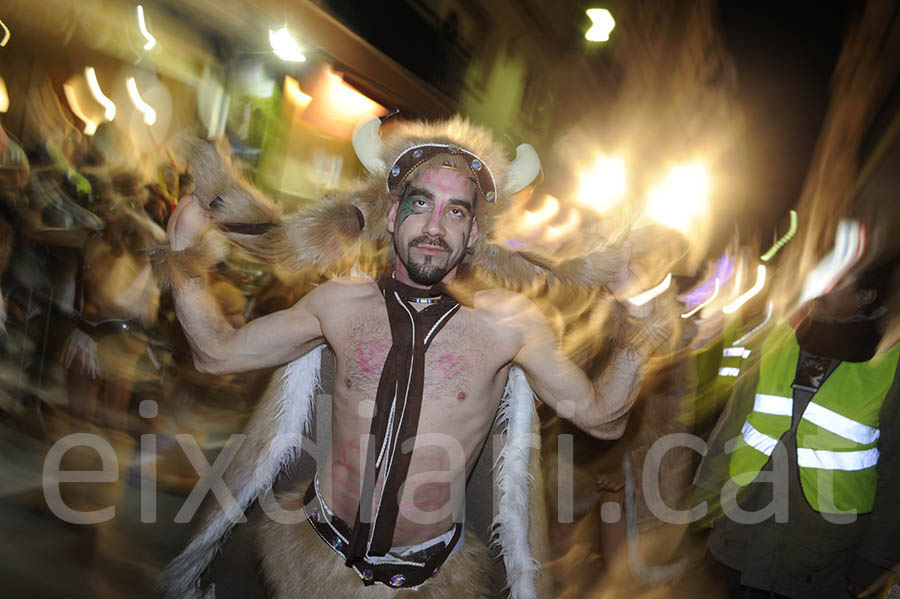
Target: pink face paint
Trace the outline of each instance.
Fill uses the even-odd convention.
[[[460,194],[466,197],[470,188],[474,187],[472,180],[465,177],[455,170],[446,168],[433,168],[427,170],[421,174],[417,181],[416,186],[421,187],[427,185],[430,189],[446,194]]]

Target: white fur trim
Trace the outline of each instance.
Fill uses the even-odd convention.
[[[160,589],[165,597],[193,599],[214,599],[214,590],[211,586],[203,592],[199,587],[200,577],[209,566],[228,533],[251,503],[270,485],[280,470],[300,454],[302,433],[308,432],[312,409],[319,383],[322,345],[282,368],[281,391],[274,407],[279,429],[263,454],[248,457],[253,463],[252,467],[243,469],[249,476],[232,483],[232,491],[237,490],[236,503],[228,506],[224,510],[218,505],[201,530],[192,540],[184,551],[166,567],[161,576]]]
[[[529,527],[530,486],[535,482],[529,471],[531,447],[532,425],[535,418],[534,395],[520,367],[512,367],[497,416],[499,425],[506,425],[506,435],[503,447],[495,461],[496,483],[499,494],[497,515],[492,524],[492,545],[500,549],[506,569],[511,599],[536,599],[538,595],[536,581],[541,571],[540,565],[532,554],[529,542]]]
[[[639,533],[637,525],[637,509],[635,497],[635,479],[631,467],[631,450],[625,452],[624,467],[626,477],[625,500],[626,530],[628,558],[629,567],[632,575],[636,581],[649,587],[656,587],[672,580],[679,576],[687,569],[688,559],[682,559],[677,562],[663,565],[649,566],[644,562],[640,552],[639,542]]]
[[[70,335],[66,342],[64,349],[62,361],[66,368],[70,368],[72,362],[77,355],[81,363],[81,375],[87,374],[94,380],[100,376],[100,371],[98,359],[98,347],[96,341],[79,329],[75,329]]]

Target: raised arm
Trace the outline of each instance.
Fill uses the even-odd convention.
[[[564,417],[589,434],[598,438],[609,439],[619,438],[624,432],[629,412],[640,391],[641,374],[649,355],[658,342],[652,339],[634,337],[634,343],[621,344],[615,347],[603,371],[592,380],[563,352],[559,340],[545,317],[535,305],[524,297],[508,294],[502,299],[494,297],[490,304],[503,313],[493,315],[507,327],[517,332],[519,348],[513,361],[522,367],[533,389],[540,399]]]
[[[280,365],[296,359],[324,341],[317,310],[322,292],[318,289],[310,293],[290,308],[254,320],[237,329],[227,322],[210,292],[205,275],[198,273],[172,272],[172,282],[176,313],[191,347],[196,368],[201,371],[216,374],[233,373]],[[190,197],[184,197],[172,215],[168,228],[170,248],[173,252],[183,252],[200,245],[211,224],[203,208]]]

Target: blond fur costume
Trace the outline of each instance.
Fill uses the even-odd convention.
[[[508,205],[509,196],[530,184],[541,168],[533,149],[524,144],[518,148],[512,164],[487,132],[460,118],[434,124],[412,123],[397,126],[382,143],[375,120],[362,125],[354,135],[354,148],[371,175],[357,191],[324,199],[309,209],[283,218],[278,207],[237,176],[211,144],[201,143],[194,147],[193,174],[197,185],[195,197],[204,204],[227,238],[280,268],[286,276],[312,268],[323,273],[340,272],[354,265],[376,275],[392,267],[391,237],[384,224],[393,199],[385,183],[394,159],[417,144],[440,143],[464,148],[488,164],[496,186],[494,201],[478,201],[477,214],[482,239],[467,258],[469,267],[486,279],[515,286],[549,276],[590,286],[604,285],[618,266],[601,254],[563,264],[552,274],[525,254],[510,250],[490,237],[494,221]],[[218,505],[186,549],[163,572],[160,588],[167,597],[214,598],[214,588],[199,589],[199,582],[234,523],[243,520],[243,513],[257,498],[271,505],[271,485],[278,472],[299,454],[302,433],[307,429],[318,380],[322,352],[320,348],[279,369],[247,426],[245,439],[222,478],[234,497],[226,506]],[[535,434],[534,396],[521,370],[513,367],[497,418],[504,429],[502,449],[496,454],[495,471],[498,505],[492,533],[505,565],[510,597],[524,599],[545,595],[535,550],[543,551],[545,543],[534,541],[545,533],[540,477],[535,480],[539,436]],[[333,576],[352,575],[320,540],[305,530],[286,533],[268,526],[262,544],[264,573],[279,598],[302,587],[285,555],[297,547],[298,554],[305,554],[306,537],[329,553],[328,571],[347,570]],[[467,592],[487,558],[487,551],[468,545],[449,559],[441,574],[421,587],[420,597],[469,596]],[[215,261],[207,256],[216,244],[208,241],[198,249],[175,253],[161,250],[153,257],[161,282],[171,282],[171,268],[190,271],[209,267]],[[377,597],[387,589],[364,586],[353,577],[360,597]],[[386,590],[392,596],[405,596],[413,591]],[[282,509],[297,499],[281,498]],[[301,518],[295,528],[310,528]],[[465,574],[467,561],[477,570]],[[535,501],[540,509],[530,510]]]

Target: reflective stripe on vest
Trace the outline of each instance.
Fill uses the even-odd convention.
[[[771,456],[779,440],[762,433],[754,428],[749,422],[745,421],[742,430],[742,435],[743,439],[746,444],[767,456]]]
[[[875,466],[879,458],[879,452],[877,448],[867,450],[843,452],[820,450],[815,450],[807,448],[798,448],[797,453],[798,466],[805,468],[812,468],[821,470],[842,471],[854,471],[861,470]]]
[[[880,435],[879,430],[850,419],[813,401],[808,406],[801,418],[842,437],[861,444],[868,444],[876,442]],[[793,402],[792,398],[763,394],[756,394],[753,410],[760,413],[788,416],[792,415]]]
[[[740,357],[744,359],[748,358],[751,353],[751,350],[742,347],[736,346],[731,347],[723,349],[723,357]]]
[[[735,378],[739,376],[745,359],[751,354],[751,350],[738,346],[731,346],[723,349],[722,354],[723,357],[720,363],[720,367],[717,374],[721,377],[728,377]]]
[[[880,436],[880,430],[855,421],[814,402],[810,402],[803,414],[802,418],[826,430],[857,443],[864,444],[874,443]]]
[[[785,416],[792,416],[793,408],[793,398],[757,393],[755,397],[753,411],[766,414]]]

